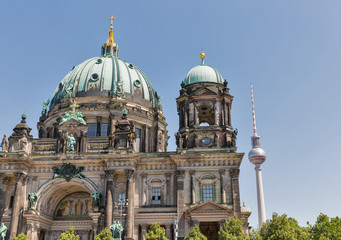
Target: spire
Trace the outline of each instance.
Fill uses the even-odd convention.
[[[254,136],[257,136],[256,121],[255,115],[254,104],[253,88],[252,81],[251,84],[251,91],[252,107],[253,123]]]
[[[114,56],[118,57],[118,47],[116,43],[114,42],[113,31],[113,20],[116,18],[112,16],[107,20],[110,20],[110,26],[109,35],[107,40],[105,44],[103,44],[102,49],[102,56]]]
[[[200,56],[201,60],[201,65],[204,65],[204,59],[206,55],[205,54],[202,49]]]

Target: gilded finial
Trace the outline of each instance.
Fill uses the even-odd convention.
[[[204,63],[204,59],[206,55],[205,54],[203,51],[203,49],[200,54],[201,62],[202,60],[202,66]]]
[[[243,201],[243,207],[245,207],[245,201]]]
[[[113,20],[116,18],[112,16],[107,20],[110,20],[110,26],[109,35],[108,39],[106,43],[107,46],[110,46],[110,43],[114,43],[113,44],[115,48],[116,45],[114,41],[113,34]]]
[[[116,18],[112,16],[110,17],[112,18],[107,19],[111,21],[111,24],[110,29],[114,29],[113,28],[112,24],[113,26],[113,20]]]

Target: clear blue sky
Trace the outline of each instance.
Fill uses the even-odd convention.
[[[36,124],[40,114],[43,101],[50,97],[58,84],[71,68],[88,58],[100,55],[100,47],[107,37],[109,24],[108,17],[112,15],[116,17],[114,25],[114,37],[120,48],[120,57],[137,65],[145,72],[160,95],[169,127],[169,150],[175,150],[174,135],[178,127],[178,118],[175,101],[182,81],[190,69],[200,63],[199,54],[203,47],[206,53],[206,63],[217,68],[229,82],[230,92],[234,97],[232,112],[232,123],[239,131],[237,144],[239,152],[249,153],[252,122],[249,81],[254,83],[257,124],[262,146],[267,151],[268,159],[263,165],[263,178],[267,218],[272,212],[285,213],[295,218],[304,226],[307,221],[314,222],[319,213],[323,212],[331,216],[341,215],[341,192],[339,186],[341,181],[340,136],[341,111],[338,105],[341,85],[341,1],[289,0],[284,1],[262,0],[223,0],[219,1],[195,0],[162,1],[158,0],[130,1],[79,1],[14,0],[0,2],[0,98],[1,104],[0,135],[10,135],[14,126],[20,121],[20,114],[25,111],[28,115],[28,122],[37,138]],[[253,209],[250,219],[251,226],[257,226],[257,215],[255,174],[253,166],[245,156],[241,167],[240,182],[241,200]]]

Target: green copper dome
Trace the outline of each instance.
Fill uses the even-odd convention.
[[[223,84],[224,81],[221,75],[218,71],[218,70],[211,66],[203,64],[201,64],[191,69],[184,80],[185,85],[194,84],[192,83],[207,82],[218,83]]]
[[[75,67],[66,75],[57,88],[54,93],[51,102],[50,109],[59,103],[60,103],[63,98],[67,98],[91,96],[116,96],[124,98],[127,95],[132,96],[137,93],[142,96],[143,99],[151,102],[155,107],[157,95],[147,77],[139,68],[132,64],[120,59],[115,56],[103,56],[101,57],[95,57],[87,60]]]

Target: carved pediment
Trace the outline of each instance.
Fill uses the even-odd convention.
[[[207,88],[203,88],[193,93],[195,94],[192,94],[196,96],[205,95],[217,95],[217,93]]]
[[[205,202],[200,204],[192,208],[187,211],[187,214],[192,215],[197,213],[216,212],[223,212],[230,211],[230,209],[217,203],[211,201],[207,201]]]

